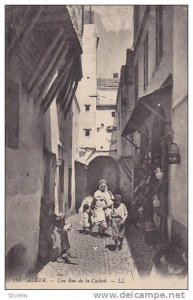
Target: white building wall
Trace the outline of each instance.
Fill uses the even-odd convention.
[[[117,149],[117,132],[115,137],[115,132],[110,132],[112,133],[107,132],[107,128],[108,126],[112,126],[117,127],[117,125],[115,121],[115,117],[112,116],[112,113],[115,113],[115,109],[110,109],[106,110],[97,110],[96,117],[96,126],[97,130],[96,135],[96,150],[99,151],[109,151],[113,149]],[[112,141],[113,139],[113,143],[112,145]]]
[[[83,148],[90,147],[95,147],[96,120],[96,86],[97,82],[96,77],[96,69],[97,37],[96,28],[95,24],[84,24],[84,30],[82,48],[83,46],[82,62],[83,78],[79,84],[78,89],[76,94],[79,105],[81,110],[80,115],[79,138],[79,147]],[[85,135],[85,129],[90,129],[90,135],[88,136]],[[90,105],[89,111],[86,111],[85,105]],[[87,160],[82,157],[81,159],[83,162]]]

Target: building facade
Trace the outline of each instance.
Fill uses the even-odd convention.
[[[6,6],[5,15],[6,47],[6,147],[6,277],[17,275],[22,277],[34,272],[38,262],[45,263],[49,257],[50,238],[53,228],[53,218],[56,203],[62,203],[62,185],[65,191],[70,187],[65,186],[62,161],[69,160],[65,156],[66,141],[63,136],[62,130],[71,106],[78,83],[82,76],[80,56],[82,52],[81,41],[83,23],[82,18],[82,7],[52,6]]]
[[[183,247],[187,248],[187,120],[187,41],[187,6],[147,6],[134,6],[134,41],[133,48],[130,54],[133,58],[133,63],[129,68],[134,71],[129,84],[127,99],[120,97],[119,104],[128,107],[129,112],[120,116],[121,122],[126,124],[121,134],[130,144],[132,148],[133,168],[133,193],[132,198],[135,204],[142,193],[146,202],[144,211],[147,230],[151,230],[151,224],[155,208],[153,204],[157,203],[159,210],[159,215],[155,222],[162,241],[172,240]],[[171,161],[171,155],[178,157],[178,149],[182,160]],[[177,211],[183,212],[180,216]],[[176,153],[172,152],[175,147]],[[183,32],[183,40],[181,37]]]
[[[116,97],[119,79],[118,74],[114,74],[114,78],[105,79],[103,78],[97,78],[97,49],[99,41],[96,30],[96,26],[94,22],[94,13],[90,10],[85,10],[84,15],[83,53],[82,58],[83,78],[79,85],[76,95],[80,107],[79,124],[79,151],[76,163],[76,209],[78,209],[83,198],[89,194],[93,195],[93,191],[97,189],[98,180],[103,176],[109,180],[113,188],[116,186],[118,181],[116,171],[112,177],[113,170],[117,168],[116,167],[117,150]],[[109,161],[105,165],[104,158],[111,157],[115,162]],[[99,169],[94,167],[96,158]],[[112,168],[107,167],[112,163]]]
[[[110,156],[117,159],[117,130],[116,103],[116,99],[118,83],[119,78],[117,76],[116,78],[102,79],[97,79],[97,90],[96,113],[96,121],[95,125],[96,135],[96,142],[95,140],[96,149],[90,157],[88,161],[89,163],[93,159],[98,156]]]

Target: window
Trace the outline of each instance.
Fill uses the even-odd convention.
[[[91,129],[84,129],[85,133],[85,136],[90,136],[90,133]]]
[[[144,45],[144,90],[146,86],[147,86],[148,82],[148,33],[145,38]]]
[[[135,66],[135,106],[137,104],[138,100],[138,61]]]
[[[97,127],[97,132],[101,131],[100,130],[100,127]]]
[[[163,51],[163,10],[162,6],[158,5],[157,7],[156,5],[156,67],[160,62]]]
[[[114,79],[118,78],[118,73],[113,73],[113,77]]]
[[[90,105],[85,105],[85,110],[88,111],[90,110]]]
[[[115,112],[110,113],[112,114],[112,117],[115,117]]]

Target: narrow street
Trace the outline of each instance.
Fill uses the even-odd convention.
[[[81,234],[81,227],[79,224],[79,216],[77,214],[70,217],[67,221],[67,223],[72,223],[73,229],[74,231],[69,232],[69,239],[71,247],[71,259],[72,264],[68,264],[55,262],[50,262],[39,272],[38,277],[41,278],[52,278],[52,284],[60,283],[59,288],[69,288],[74,286],[76,279],[76,287],[83,288],[92,287],[92,283],[96,288],[98,283],[100,287],[108,288],[108,283],[110,288],[115,285],[118,288],[129,288],[138,277],[138,273],[133,260],[131,252],[126,239],[124,241],[122,250],[115,252],[113,246],[114,244],[110,237],[102,238],[97,237],[97,229],[96,225],[93,229],[92,235],[85,235]],[[79,282],[81,278],[84,282]]]
[[[187,87],[188,5],[112,5],[5,5],[5,125],[5,151],[5,288],[44,289],[167,289],[188,287],[188,224],[188,91]]]

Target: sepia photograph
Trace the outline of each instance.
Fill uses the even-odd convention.
[[[188,5],[56,5],[4,5],[5,51],[5,290],[106,290],[158,289],[169,290],[188,290],[188,87]]]

